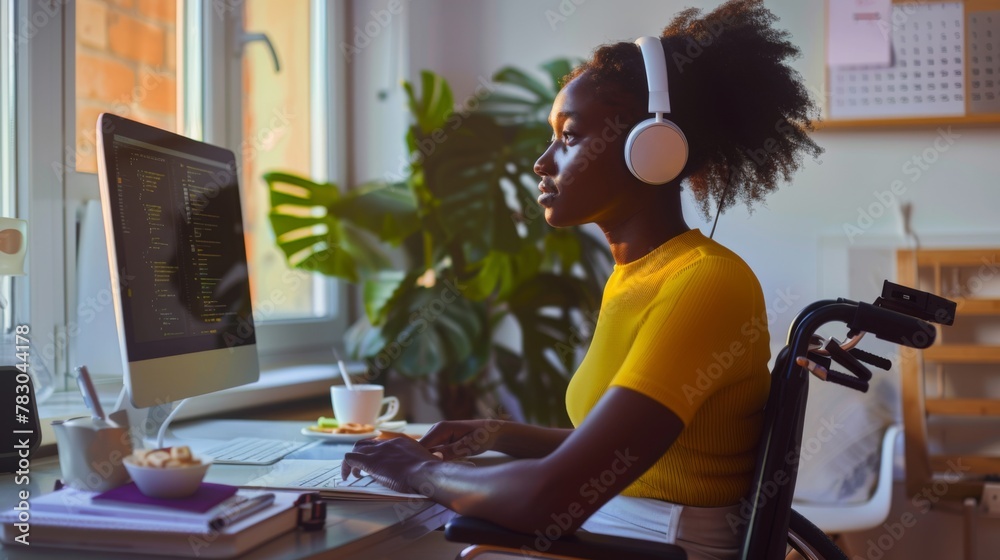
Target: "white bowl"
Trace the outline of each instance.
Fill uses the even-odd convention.
[[[132,462],[130,457],[123,460],[129,474],[141,492],[146,496],[158,498],[180,498],[190,496],[196,492],[212,462],[210,458],[203,456],[199,458],[202,464],[179,467],[166,467],[158,468],[154,467],[140,466]]]

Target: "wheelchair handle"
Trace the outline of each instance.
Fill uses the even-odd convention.
[[[847,374],[842,373],[832,370],[828,370],[826,377],[826,381],[837,384],[859,391],[863,393],[867,393],[869,386],[869,382]]]
[[[853,321],[848,324],[849,328],[870,333],[883,340],[896,344],[919,349],[923,349],[932,345],[936,338],[936,329],[925,321],[896,311],[861,302],[857,304],[857,309]]]

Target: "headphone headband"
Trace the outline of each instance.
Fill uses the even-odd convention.
[[[639,47],[643,57],[649,90],[649,112],[655,114],[655,118],[649,118],[635,125],[630,132],[625,145],[625,158],[627,166],[634,176],[643,182],[654,185],[665,184],[676,179],[682,172],[688,159],[688,145],[685,135],[676,124],[664,118],[663,114],[671,111],[668,88],[666,58],[661,41],[658,37],[644,36],[635,41]]]
[[[659,114],[671,112],[668,84],[668,77],[666,60],[661,41],[658,37],[644,36],[636,40],[635,44],[639,46],[644,60],[649,92],[649,112]]]

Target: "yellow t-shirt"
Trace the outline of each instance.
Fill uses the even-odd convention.
[[[770,351],[765,305],[759,282],[747,264],[739,256],[693,229],[673,238],[634,262],[616,266],[607,283],[591,347],[569,384],[566,397],[568,414],[574,425],[579,426],[610,385],[625,387],[655,399],[678,416],[686,426],[666,454],[622,493],[628,496],[652,498],[693,506],[712,507],[736,504],[749,490],[770,382],[767,366]]]

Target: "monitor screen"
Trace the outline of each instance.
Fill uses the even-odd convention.
[[[236,164],[233,152],[105,113],[98,121],[100,176],[105,228],[116,303],[116,320],[125,359],[126,383],[135,406],[149,406],[254,381],[259,377],[256,360],[255,339]]]

